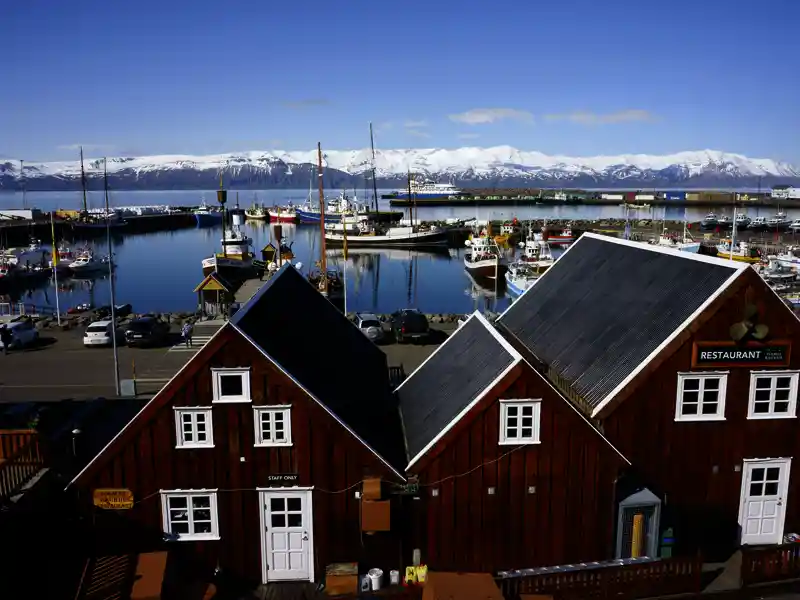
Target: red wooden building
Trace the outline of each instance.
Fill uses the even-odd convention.
[[[421,491],[416,506],[416,535],[425,561],[435,570],[495,571],[605,559],[612,553],[613,523],[608,517],[614,510],[616,481],[627,461],[602,434],[514,349],[479,313],[475,313],[397,389],[407,446],[407,473],[417,478]]]
[[[797,401],[800,358],[791,348],[800,335],[800,323],[793,312],[753,270],[744,264],[586,233],[497,321],[500,330],[526,358],[539,364],[542,372],[633,464],[618,494],[616,556],[629,556],[631,519],[637,512],[645,516],[646,554],[661,554],[666,546],[679,553],[702,551],[705,557],[724,559],[739,544],[774,544],[782,542],[785,533],[800,531],[800,476],[792,474],[792,458],[800,454],[797,418]]]
[[[70,483],[88,508],[96,495],[113,495],[115,490],[132,491],[134,507],[117,511],[95,510],[97,547],[109,546],[116,538],[132,539],[131,530],[111,529],[111,516],[149,536],[150,550],[165,547],[179,552],[210,571],[214,569],[258,583],[291,580],[320,580],[328,563],[358,560],[367,556],[377,562],[388,552],[394,560],[400,552],[390,531],[367,536],[362,533],[362,507],[356,494],[365,478],[378,477],[388,484],[406,481],[395,465],[402,448],[402,432],[390,392],[386,357],[291,266],[287,264],[243,307]],[[359,384],[353,386],[353,370],[358,372]]]

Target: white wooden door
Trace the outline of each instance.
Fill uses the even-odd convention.
[[[292,580],[313,580],[312,494],[310,490],[294,490],[282,488],[261,492],[263,556],[263,566],[264,582]]]
[[[745,461],[742,476],[739,522],[741,529],[741,545],[769,544],[778,544],[783,540],[786,502],[790,471],[791,459],[790,458],[772,459]]]

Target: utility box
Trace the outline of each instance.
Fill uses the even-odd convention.
[[[136,381],[135,379],[120,379],[120,396],[125,397],[133,398],[137,396]]]
[[[369,532],[386,531],[390,531],[390,501],[372,501],[362,500],[362,531]]]

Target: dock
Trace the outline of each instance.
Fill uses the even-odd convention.
[[[242,284],[236,291],[234,294],[234,301],[242,305],[255,295],[258,290],[269,280],[269,274],[265,274],[264,278],[253,278],[245,280]]]

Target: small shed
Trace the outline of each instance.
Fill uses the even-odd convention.
[[[198,306],[202,313],[206,315],[220,315],[227,314],[227,311],[234,299],[234,289],[232,285],[215,271],[206,276],[200,284],[195,288],[194,292],[198,294]]]

